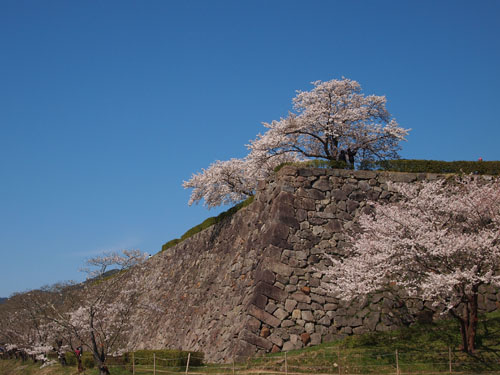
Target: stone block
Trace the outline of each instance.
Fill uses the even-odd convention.
[[[306,331],[307,332],[311,334],[312,332],[313,334],[315,330],[315,326],[314,323],[308,322],[307,324],[306,322],[304,327]]]
[[[243,330],[240,335],[240,339],[246,341],[246,342],[266,350],[271,350],[273,345],[271,342],[265,339],[254,334],[247,330]]]
[[[260,332],[260,336],[264,338],[267,338],[270,334],[270,329],[267,327],[263,327]]]
[[[311,311],[307,310],[301,312],[301,318],[306,321],[313,322],[315,320],[313,315]]]
[[[256,318],[261,321],[273,327],[277,327],[279,326],[281,322],[279,319],[265,311],[252,304],[250,304],[248,309],[248,313]]]
[[[273,284],[275,280],[275,276],[273,272],[269,270],[265,269],[257,269],[254,274],[254,278],[257,282],[261,281],[265,282],[269,284]]]
[[[311,341],[310,334],[306,332],[304,333],[302,333],[300,337],[302,342],[304,346],[308,344]]]
[[[268,306],[265,306],[265,311],[266,311],[271,314],[273,314],[275,312],[278,307],[272,302],[271,302],[266,305]]]
[[[326,226],[327,230],[328,230],[334,233],[341,232],[343,231],[342,221],[335,219],[330,221],[329,222]]]
[[[320,304],[324,304],[325,303],[325,299],[324,297],[314,293],[311,293],[310,296],[312,300]]]
[[[265,256],[265,261],[267,265],[267,267],[275,273],[284,276],[288,277],[292,274],[293,270],[290,266],[270,258],[266,257]]]
[[[284,320],[287,316],[288,318],[289,313],[281,308],[279,308],[275,311],[274,311],[273,315],[277,317],[280,320]]]
[[[261,324],[260,320],[256,319],[256,318],[251,316],[251,317],[248,318],[246,325],[247,329],[254,333],[258,333],[260,330]]]
[[[319,333],[312,333],[310,336],[310,341],[311,345],[317,345],[321,344],[321,334]]]
[[[267,339],[275,345],[282,347],[283,343],[283,339],[279,335],[272,333]]]
[[[285,302],[285,310],[289,312],[292,312],[297,305],[297,301],[291,299],[287,299]]]
[[[255,292],[256,294],[260,294],[261,295],[266,296],[280,302],[285,300],[288,294],[283,290],[275,286],[262,281],[261,281],[256,285]]]
[[[257,294],[258,292],[255,294],[254,294],[250,301],[250,303],[255,305],[260,308],[263,309],[266,307],[267,301],[267,297],[261,294]]]
[[[291,298],[298,302],[306,303],[310,303],[311,302],[311,298],[302,292],[296,292],[292,294]]]

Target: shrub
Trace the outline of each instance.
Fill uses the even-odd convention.
[[[422,160],[401,159],[397,160],[389,160],[372,163],[367,169],[383,170],[388,171],[410,172],[419,173],[454,173],[496,175],[500,175],[500,161],[454,161]]]
[[[88,352],[84,352],[82,355],[82,363],[84,368],[94,368],[95,363],[94,360],[92,353]],[[77,364],[77,360],[76,355],[72,352],[65,352],[65,357],[67,365],[72,366],[76,366]]]

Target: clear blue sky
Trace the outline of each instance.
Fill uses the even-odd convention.
[[[68,279],[82,279],[78,270],[85,258],[103,251],[136,248],[155,254],[166,242],[219,211],[187,206],[188,194],[181,186],[182,181],[217,159],[245,156],[245,144],[264,128],[260,124],[287,114],[296,89],[309,90],[311,81],[345,77],[359,81],[366,94],[387,95],[389,109],[403,127],[414,129],[403,147],[402,157],[449,160],[500,160],[500,126],[498,110],[500,79],[500,0],[462,1],[313,1],[46,1],[0,0],[0,296]]]

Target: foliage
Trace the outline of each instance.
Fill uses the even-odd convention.
[[[183,187],[193,189],[189,201],[189,206],[204,199],[204,205],[211,208],[221,205],[232,204],[237,203],[253,195],[259,179],[264,179],[272,173],[274,167],[283,162],[297,160],[291,155],[284,155],[278,158],[270,159],[257,159],[249,155],[242,159],[233,158],[227,161],[217,161],[213,163],[206,169],[192,175],[191,179],[183,182]]]
[[[84,352],[81,358],[82,362],[84,368],[91,369],[95,367],[94,358],[91,352]],[[77,360],[76,355],[72,352],[70,351],[65,353],[65,357],[67,365],[70,366],[76,366],[77,364]]]
[[[390,282],[406,290],[410,296],[433,302],[435,306],[440,305],[460,322],[464,351],[474,351],[477,320],[477,309],[478,287],[484,284],[500,285],[500,276],[497,271],[500,265],[500,180],[494,180],[465,176],[446,180],[427,181],[420,184],[396,184],[392,187],[402,196],[399,202],[388,205],[377,202],[373,203],[374,215],[364,213],[359,220],[362,232],[351,236],[352,245],[345,256],[332,258],[333,265],[326,273],[331,279],[330,290],[342,298],[349,299],[378,290]]]
[[[251,154],[256,159],[266,159],[289,153],[302,155],[307,158],[319,158],[329,160],[341,160],[353,165],[362,161],[369,161],[390,158],[397,158],[400,141],[405,139],[409,131],[398,126],[385,107],[386,101],[385,96],[366,96],[361,93],[361,87],[358,82],[344,78],[340,80],[320,81],[312,82],[314,88],[310,91],[299,91],[293,100],[295,113],[290,113],[288,117],[263,125],[268,129],[263,135],[259,135],[250,145]]]
[[[422,173],[453,173],[491,175],[500,175],[500,161],[455,161],[419,160],[398,159],[400,160],[388,160],[371,163],[365,165],[366,169],[375,169],[391,171]]]
[[[241,209],[247,206],[253,202],[254,198],[255,197],[251,196],[244,201],[239,203],[215,217],[210,217],[205,220],[201,223],[191,228],[182,235],[181,238],[171,240],[164,244],[161,251],[167,250],[169,248],[174,246],[188,238],[194,235],[211,226],[221,222],[225,219],[231,216]]]

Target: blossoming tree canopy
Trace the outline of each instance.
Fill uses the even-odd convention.
[[[352,245],[343,257],[332,258],[333,265],[326,273],[331,280],[330,289],[341,298],[350,299],[357,295],[370,293],[385,286],[390,282],[406,290],[410,296],[420,298],[441,306],[460,322],[463,348],[468,352],[474,351],[478,312],[478,289],[483,284],[500,285],[500,230],[500,179],[473,178],[468,176],[422,183],[396,185],[395,189],[401,196],[401,201],[391,204],[373,203],[374,215],[365,214],[360,217],[361,233],[350,238]]]
[[[295,113],[290,113],[288,117],[269,123],[263,123],[268,130],[251,143],[250,148],[252,152],[258,154],[277,155],[285,153],[299,153],[309,158],[320,158],[330,160],[340,160],[353,164],[360,161],[378,160],[398,157],[399,143],[408,135],[409,129],[405,129],[399,126],[386,109],[386,96],[366,96],[361,93],[361,87],[358,82],[345,78],[341,80],[319,81],[313,82],[314,88],[310,91],[298,91],[296,96],[293,100]]]
[[[206,206],[210,208],[221,205],[237,203],[253,195],[257,184],[257,180],[266,178],[273,170],[278,165],[284,162],[299,160],[295,154],[289,154],[274,158],[255,158],[250,155],[242,159],[233,158],[227,161],[217,161],[212,164],[206,169],[202,169],[202,171],[192,175],[191,179],[183,183],[184,188],[192,188],[193,190],[190,197],[189,204],[190,205],[203,199]]]

